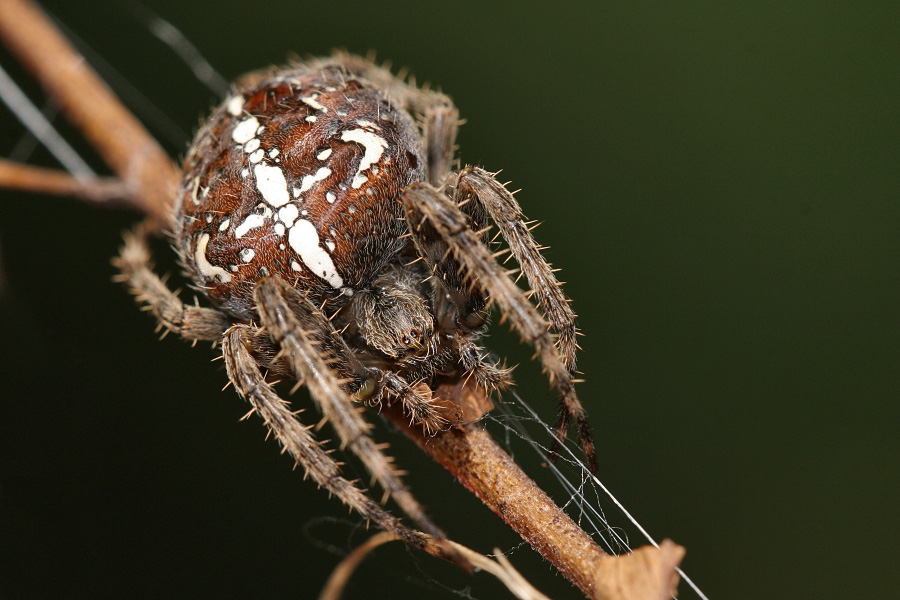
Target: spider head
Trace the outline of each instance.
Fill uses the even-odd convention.
[[[394,360],[414,360],[432,355],[435,351],[436,341],[434,320],[429,304],[419,288],[416,276],[398,267],[391,267],[377,278],[371,289],[355,295],[350,308],[357,329],[367,346]]]

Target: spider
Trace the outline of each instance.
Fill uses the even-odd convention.
[[[533,346],[560,398],[557,438],[563,440],[570,420],[575,421],[590,465],[597,470],[585,413],[575,393],[576,318],[511,193],[488,172],[475,166],[452,170],[459,113],[446,95],[411,85],[365,58],[340,54],[245,76],[199,131],[185,159],[174,217],[173,242],[189,278],[216,308],[187,305],[153,272],[146,227],[127,236],[118,263],[123,279],[162,326],[189,340],[221,341],[228,378],[312,479],[365,517],[422,549],[446,538],[403,483],[390,458],[372,438],[359,404],[400,404],[410,421],[433,433],[457,423],[459,417],[430,393],[438,379],[469,377],[491,392],[511,385],[510,370],[500,365],[479,345],[493,303],[524,340]],[[355,454],[385,491],[424,533],[410,529],[343,475],[338,464],[275,391],[272,378],[289,377],[306,386],[345,447]],[[519,289],[494,252],[489,223],[496,225],[532,290]],[[529,300],[536,294],[540,311]]]

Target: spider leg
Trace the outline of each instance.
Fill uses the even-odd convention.
[[[122,272],[117,279],[126,282],[130,290],[145,307],[154,315],[162,327],[175,332],[186,339],[219,341],[231,325],[230,319],[218,310],[183,304],[177,294],[168,289],[165,283],[153,270],[147,240],[147,231],[142,225],[124,236],[125,242],[113,264]]]
[[[597,471],[595,453],[585,412],[575,392],[575,381],[560,353],[549,330],[550,326],[528,299],[523,291],[515,285],[506,270],[497,263],[478,233],[470,228],[468,218],[451,199],[427,183],[416,183],[407,188],[402,197],[404,208],[414,242],[427,263],[437,272],[440,265],[434,257],[452,258],[458,263],[463,281],[472,289],[481,289],[492,301],[498,304],[504,315],[524,340],[534,346],[551,382],[558,390],[561,403],[561,414],[567,415],[557,423],[557,440],[564,440],[569,419],[574,420],[591,470]]]
[[[437,555],[443,555],[439,545],[432,542],[430,538],[419,532],[411,530],[371,499],[351,481],[342,476],[339,465],[310,432],[311,427],[302,424],[287,402],[278,396],[274,389],[266,381],[249,349],[254,346],[258,330],[246,325],[239,325],[226,332],[223,343],[223,353],[228,374],[238,393],[250,403],[279,441],[282,446],[317,484],[336,496],[351,509],[414,546]]]
[[[398,374],[390,371],[380,371],[379,385],[381,388],[382,396],[386,395],[390,398],[396,398],[400,400],[405,412],[410,418],[411,422],[420,424],[424,426],[427,434],[432,434],[446,429],[450,421],[442,412],[430,396],[424,394]]]
[[[506,389],[513,385],[513,380],[511,376],[512,369],[486,362],[487,357],[484,349],[479,346],[468,336],[459,336],[458,341],[458,351],[461,365],[464,371],[472,374],[476,382],[489,392]]]
[[[361,408],[356,405],[344,386],[352,380],[341,378],[335,366],[341,362],[342,357],[328,349],[333,343],[332,329],[324,315],[311,302],[276,276],[260,280],[256,289],[255,296],[264,327],[281,348],[284,358],[289,361],[295,377],[306,385],[340,438],[342,448],[349,447],[360,459],[373,476],[407,514],[427,533],[439,541],[447,538],[427,517],[423,508],[404,485],[390,458],[383,453],[383,446],[376,444],[368,434],[372,426],[361,417]]]
[[[541,248],[532,237],[519,205],[509,191],[489,173],[477,167],[468,167],[459,174],[455,184],[454,198],[459,205],[469,199],[473,199],[483,206],[502,234],[540,304],[545,316],[557,334],[557,346],[562,359],[571,374],[576,374],[577,329],[575,325],[576,317],[551,268],[542,255]]]

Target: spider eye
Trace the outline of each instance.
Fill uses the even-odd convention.
[[[417,329],[413,329],[410,331],[410,335],[411,335],[413,339],[417,340],[421,339],[421,334],[419,330]]]
[[[407,346],[411,343],[409,337],[405,336],[405,335],[401,337],[401,343],[406,346]]]

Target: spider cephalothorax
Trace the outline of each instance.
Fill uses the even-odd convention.
[[[410,419],[432,432],[453,423],[454,417],[432,398],[431,387],[437,377],[470,377],[491,391],[511,384],[508,370],[498,367],[477,344],[491,304],[495,302],[524,340],[533,345],[561,399],[560,437],[574,417],[590,462],[595,462],[584,414],[575,392],[575,318],[511,194],[489,173],[474,167],[451,171],[458,114],[447,96],[409,86],[370,62],[351,56],[339,55],[248,77],[202,127],[185,160],[175,224],[175,242],[190,278],[218,309],[185,305],[148,269],[149,255],[141,233],[128,239],[120,261],[126,279],[163,324],[189,339],[222,340],[229,377],[314,479],[364,515],[421,547],[427,539],[405,528],[340,474],[339,467],[279,398],[263,373],[291,376],[306,385],[345,446],[354,452],[407,514],[436,539],[443,537],[402,483],[391,462],[368,434],[369,427],[353,404],[357,401],[400,403]],[[488,233],[490,221],[497,227],[539,301],[539,311],[497,262]]]

